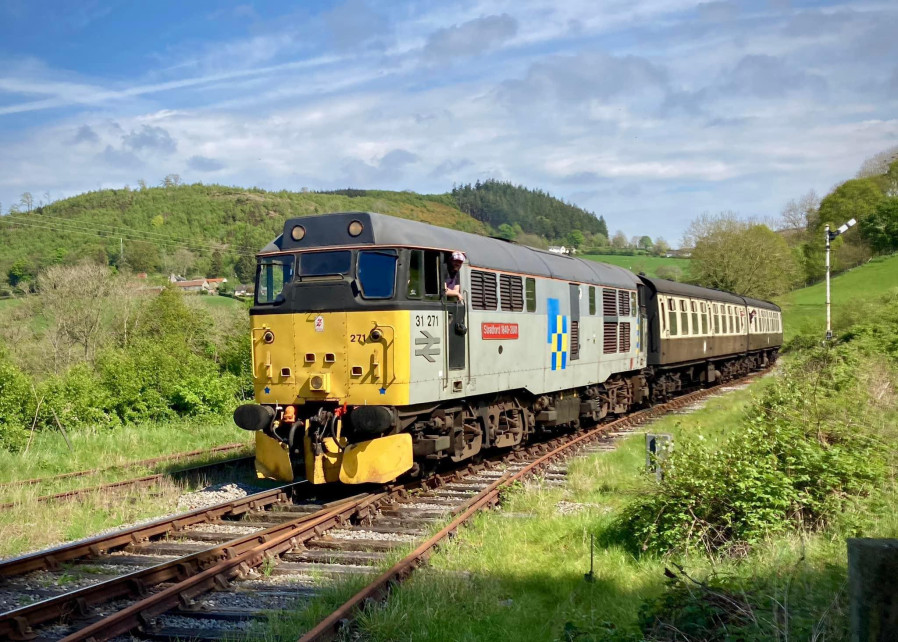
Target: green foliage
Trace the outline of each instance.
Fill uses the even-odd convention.
[[[0,448],[15,451],[24,446],[27,435],[26,430],[26,424],[31,419],[29,415],[33,412],[32,393],[28,379],[9,359],[2,349],[0,349]]]
[[[820,224],[829,224],[836,228],[852,218],[862,221],[872,214],[884,196],[878,182],[872,178],[862,178],[849,180],[836,187],[832,192],[822,199],[819,210]]]
[[[877,489],[886,475],[886,453],[874,423],[860,409],[872,404],[872,392],[884,384],[871,385],[870,374],[877,372],[876,359],[887,358],[892,369],[898,362],[898,297],[892,297],[841,336],[841,344],[830,348],[815,346],[795,355],[780,377],[756,399],[742,424],[715,449],[702,444],[701,437],[680,442],[664,466],[665,478],[656,490],[629,505],[606,535],[626,542],[632,550],[661,554],[699,550],[712,554],[759,542],[768,536],[797,528],[815,530],[826,527],[849,505]]]
[[[565,203],[540,190],[532,190],[505,182],[492,179],[482,182],[454,187],[451,194],[458,208],[476,219],[500,230],[503,224],[511,225],[518,224],[524,233],[537,234],[550,239],[564,239],[575,230],[608,236],[608,231],[604,219],[573,205]]]
[[[33,280],[34,276],[29,269],[27,261],[25,259],[21,258],[14,262],[7,272],[7,278],[10,285],[14,287],[27,280]]]
[[[879,253],[886,253],[898,250],[898,197],[886,198],[879,202],[873,213],[869,214],[860,224],[860,231],[869,242],[873,250]]]

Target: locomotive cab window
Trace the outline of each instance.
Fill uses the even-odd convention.
[[[256,299],[256,304],[266,304],[275,302],[284,299],[282,295],[285,284],[292,280],[294,272],[295,256],[291,255],[260,259],[257,270]]]
[[[395,280],[398,255],[395,250],[367,250],[359,252],[358,258],[357,273],[361,292],[363,297],[369,299],[388,299],[393,297],[395,288]]]
[[[300,280],[325,280],[340,279],[351,271],[352,259],[352,252],[348,250],[309,252],[299,255],[299,274]]]
[[[439,300],[441,295],[440,278],[441,257],[439,251],[425,250],[411,250],[409,254],[409,266],[406,296],[411,299]]]

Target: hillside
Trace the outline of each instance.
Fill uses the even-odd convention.
[[[346,210],[374,211],[449,228],[482,234],[496,234],[489,221],[478,220],[460,210],[452,194],[434,195],[368,190],[340,190],[333,192],[267,192],[263,190],[199,184],[90,192],[33,209],[30,213],[17,213],[0,217],[0,227],[4,241],[0,248],[0,286],[8,279],[10,286],[32,282],[39,271],[50,264],[71,263],[86,257],[139,272],[163,274],[174,272],[188,276],[235,276],[242,281],[250,279],[254,269],[252,255],[281,232],[285,218]],[[539,213],[539,229],[568,231],[573,214],[588,216],[595,227],[600,220],[582,210],[544,194],[520,187],[504,186],[504,195],[520,194],[491,210],[516,223],[522,235],[538,231],[509,211],[526,201]]]
[[[107,190],[87,193],[35,209],[32,213],[1,217],[4,242],[0,248],[0,274],[6,276],[11,270],[26,280],[32,279],[35,273],[49,264],[68,263],[83,257],[91,257],[117,266],[123,262],[136,271],[216,276],[251,271],[251,261],[239,264],[241,257],[249,257],[281,232],[285,218],[344,210],[369,210],[481,234],[488,233],[488,228],[457,209],[449,196],[427,196],[404,192],[367,191],[362,197],[333,194],[278,192],[217,186],[189,185],[132,190]]]
[[[831,282],[832,314],[834,328],[837,329],[842,316],[856,310],[860,302],[878,297],[898,287],[898,254],[875,258],[863,265],[833,277]],[[825,332],[825,282],[820,282],[810,286],[796,290],[782,297],[777,301],[783,309],[785,337],[787,340],[803,329],[819,333],[821,340]]]
[[[679,277],[672,280],[687,281],[689,277],[690,259],[641,255],[583,254],[579,257],[623,267],[637,274],[644,272],[647,276],[671,279],[679,270]],[[659,269],[663,271],[659,274]]]

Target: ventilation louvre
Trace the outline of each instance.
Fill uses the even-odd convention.
[[[617,301],[616,290],[610,289],[602,289],[603,311],[603,316],[617,316]]]
[[[603,351],[605,354],[609,354],[617,352],[618,330],[617,328],[618,324],[614,322],[604,322]]]

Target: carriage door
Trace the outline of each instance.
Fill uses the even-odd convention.
[[[580,347],[579,334],[580,310],[580,295],[581,289],[579,284],[569,284],[570,300],[570,344],[569,348],[570,352],[570,359],[575,360],[579,359],[579,351]]]

